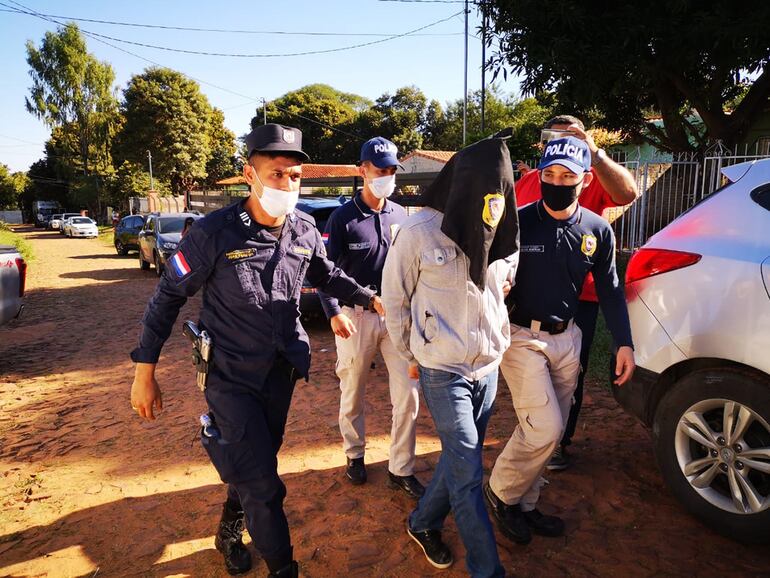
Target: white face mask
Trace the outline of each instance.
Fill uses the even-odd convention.
[[[286,191],[266,186],[262,183],[254,169],[255,180],[262,186],[262,196],[257,195],[256,187],[253,189],[259,200],[262,207],[268,215],[274,218],[279,218],[287,215],[293,211],[297,203],[299,195],[299,190],[295,191]]]
[[[372,192],[377,199],[383,199],[389,197],[394,192],[396,184],[396,175],[389,175],[387,176],[370,179],[369,185]]]

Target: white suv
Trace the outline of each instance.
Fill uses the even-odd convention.
[[[655,235],[630,260],[626,274],[626,294],[636,350],[637,369],[632,382],[620,388],[613,386],[615,396],[624,408],[652,427],[655,453],[667,485],[685,507],[719,532],[740,540],[754,542],[770,541],[770,159],[730,166],[722,171],[729,182]]]

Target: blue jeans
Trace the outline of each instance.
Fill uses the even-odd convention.
[[[493,529],[483,500],[482,489],[483,474],[482,451],[486,428],[491,415],[497,388],[497,370],[477,381],[470,381],[457,374],[419,366],[420,383],[426,404],[433,418],[442,446],[442,451],[432,479],[416,508],[409,517],[409,526],[413,531],[440,530],[451,509],[466,550],[466,564],[472,577],[497,577],[506,575],[499,559]]]

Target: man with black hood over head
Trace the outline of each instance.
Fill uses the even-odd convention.
[[[408,519],[407,533],[419,544],[432,566],[445,569],[454,561],[451,552],[441,539],[441,528],[448,513],[454,510],[456,523],[466,549],[466,566],[473,577],[504,576],[491,523],[482,499],[482,445],[496,394],[498,366],[510,340],[507,311],[504,302],[504,290],[514,277],[518,256],[518,223],[510,156],[502,133],[462,149],[447,164],[423,196],[425,207],[402,224],[391,246],[383,272],[383,298],[388,332],[397,350],[410,362],[410,373],[419,378],[425,401],[433,418],[443,449],[432,480]]]

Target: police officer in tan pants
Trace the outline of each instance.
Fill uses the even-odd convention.
[[[347,459],[346,478],[353,485],[364,484],[367,478],[364,460],[365,448],[365,396],[371,363],[379,349],[388,370],[392,417],[388,483],[392,488],[401,490],[413,498],[419,498],[424,492],[424,487],[414,474],[416,439],[416,421],[419,405],[418,383],[410,378],[408,362],[398,354],[388,335],[384,319],[377,313],[321,294],[321,302],[335,335],[338,359],[336,369],[340,382],[339,426]],[[342,270],[361,284],[379,292],[382,284],[382,273],[386,257],[396,232],[407,216],[404,208],[388,199],[395,189],[395,175],[398,164],[396,145],[383,137],[375,137],[364,143],[361,149],[359,173],[364,183],[362,190],[330,216],[326,226],[327,254]]]
[[[521,243],[521,256],[514,287],[510,296],[511,345],[505,353],[500,368],[510,389],[519,424],[497,459],[484,492],[494,518],[503,534],[518,543],[529,543],[532,533],[548,536],[561,536],[565,531],[561,518],[542,514],[537,508],[543,472],[564,431],[580,369],[581,332],[573,320],[584,279],[589,271],[593,273],[601,306],[617,348],[616,383],[620,385],[630,379],[634,369],[633,347],[625,299],[615,269],[614,236],[609,224],[597,215],[580,207],[577,200],[580,193],[592,180],[590,152],[585,142],[572,136],[547,142],[540,166],[542,200],[525,207],[519,212]]]

